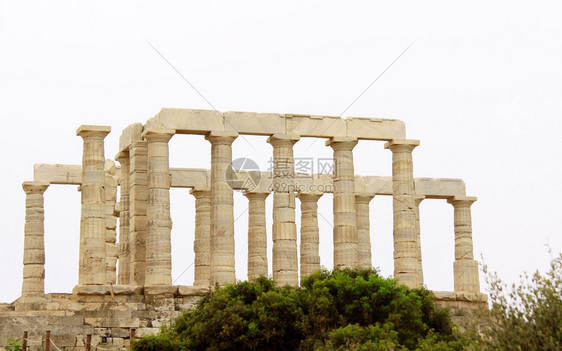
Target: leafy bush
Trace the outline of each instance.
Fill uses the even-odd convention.
[[[459,337],[454,334],[448,311],[435,307],[432,292],[424,289],[409,289],[404,286],[399,286],[395,280],[380,277],[375,270],[337,270],[331,271],[320,271],[304,279],[300,288],[290,287],[276,287],[272,280],[262,277],[255,283],[241,282],[218,289],[204,298],[194,311],[184,313],[169,326],[163,329],[160,335],[140,339],[133,344],[133,350],[139,351],[158,350],[232,350],[237,349],[256,350],[364,350],[415,349],[429,343],[446,345],[458,350]]]

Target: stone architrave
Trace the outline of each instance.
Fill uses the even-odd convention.
[[[301,203],[300,254],[300,269],[301,279],[315,272],[320,270],[319,239],[318,212],[318,201],[323,194],[322,192],[301,192],[297,195]]]
[[[418,288],[423,286],[423,282],[418,268],[419,264],[417,245],[418,241],[417,237],[415,201],[414,197],[416,193],[413,172],[412,150],[419,145],[419,140],[393,140],[385,144],[385,148],[392,151],[393,202],[393,219],[394,259],[394,276],[401,284],[405,284],[410,288]]]
[[[148,194],[147,215],[146,258],[145,286],[172,285],[171,270],[171,233],[172,223],[170,213],[170,195],[169,191],[171,181],[169,167],[169,148],[168,143],[171,137],[175,134],[175,130],[146,130],[143,134],[148,144]]]
[[[233,207],[233,190],[227,180],[227,172],[231,166],[232,158],[232,144],[237,137],[239,133],[227,131],[214,131],[207,134],[205,138],[211,143],[211,285],[218,283],[220,285],[236,283],[235,270],[234,216]]]
[[[42,297],[44,294],[44,284],[45,272],[44,268],[45,260],[44,235],[44,193],[50,183],[34,182],[25,182],[21,185],[26,194],[26,199],[25,203],[26,209],[24,235],[24,241],[22,297]]]
[[[286,135],[276,134],[268,137],[267,142],[271,144],[273,148],[273,180],[272,184],[273,196],[273,224],[272,235],[273,241],[272,256],[272,262],[273,278],[277,285],[282,286],[287,285],[298,286],[298,268],[297,245],[297,237],[295,219],[294,168],[293,149],[293,145],[301,138],[294,135]]]
[[[353,160],[353,149],[357,144],[357,138],[352,138],[334,137],[326,141],[326,145],[332,147],[334,154],[334,176],[333,183],[334,187],[333,200],[334,224],[334,267],[341,268],[355,268],[358,264],[358,244],[356,214],[355,197],[355,180]]]
[[[369,204],[375,195],[366,193],[357,193],[355,196],[356,216],[357,226],[358,248],[358,266],[361,268],[372,268],[372,259],[370,233],[370,225]]]
[[[146,250],[146,238],[147,220],[146,216],[148,197],[148,146],[146,141],[136,141],[131,144],[129,148],[130,166],[129,189],[129,209],[130,213],[129,228],[130,269],[129,284],[141,286],[145,286]]]
[[[104,205],[106,233],[106,284],[113,285],[117,284],[117,278],[116,273],[117,267],[118,251],[116,227],[117,223],[116,210],[116,200],[118,180],[116,176],[116,170],[114,160],[106,160],[105,167]]]
[[[189,193],[195,197],[195,220],[194,243],[194,252],[195,256],[194,265],[194,286],[210,286],[211,282],[210,262],[211,226],[211,192],[209,188],[202,189],[192,188]]]
[[[454,278],[454,288],[455,292],[469,292],[476,293],[480,292],[478,268],[478,262],[474,260],[473,253],[472,225],[471,214],[471,206],[477,199],[476,197],[456,196],[447,201],[454,206],[455,247]]]
[[[249,206],[248,211],[249,215],[248,234],[248,281],[254,282],[261,276],[268,277],[267,244],[266,217],[265,213],[266,209],[265,201],[269,194],[268,192],[259,192],[245,191],[243,195],[249,199]]]
[[[111,130],[110,126],[100,126],[82,125],[75,134],[83,138],[82,183],[80,187],[82,208],[81,213],[79,281],[79,285],[102,285],[106,283],[106,231],[104,209],[104,191],[105,175],[104,166],[105,162],[104,153],[104,139]]]
[[[130,255],[130,208],[129,200],[130,184],[129,180],[130,176],[130,166],[129,151],[122,151],[116,156],[116,160],[120,163],[121,169],[119,182],[120,200],[118,205],[119,209],[119,226],[118,275],[117,280],[118,284],[123,285],[129,284],[130,280],[130,268],[131,264]]]

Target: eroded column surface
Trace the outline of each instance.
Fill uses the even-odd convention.
[[[230,132],[219,131],[207,133],[206,138],[211,144],[211,285],[218,283],[220,285],[235,283],[236,279],[235,274],[235,254],[234,231],[233,190],[227,181],[227,170],[231,167],[232,157],[232,144],[238,135],[236,132]]]
[[[416,219],[416,252],[418,260],[418,264],[417,269],[420,281],[420,285],[424,286],[423,285],[424,281],[423,274],[422,255],[421,242],[421,234],[420,215],[420,211],[419,207],[421,203],[426,197],[422,195],[415,195],[414,200]]]
[[[129,233],[130,269],[129,284],[143,286],[145,282],[146,248],[146,235],[147,221],[146,216],[148,197],[148,147],[146,141],[139,141],[131,144],[129,148],[130,166],[129,189],[129,212],[130,210]]]
[[[353,149],[357,143],[357,139],[351,138],[333,138],[325,142],[327,146],[331,146],[334,151],[334,176],[333,180],[334,190],[333,197],[334,229],[333,233],[334,239],[334,267],[343,268],[352,268],[357,266],[358,262],[358,244],[355,199],[355,178],[353,160]]]
[[[417,245],[418,241],[417,236],[417,225],[415,205],[415,188],[413,172],[412,150],[419,145],[419,140],[393,140],[385,144],[385,148],[390,149],[392,153],[393,201],[393,223],[394,255],[394,276],[400,283],[412,288],[422,287],[423,283],[418,267],[419,265]]]
[[[478,199],[475,197],[465,197],[457,196],[447,201],[454,206],[455,245],[454,280],[454,290],[468,292],[480,292],[478,269],[478,263],[473,256],[472,224],[471,215],[471,205]]]
[[[245,191],[244,194],[249,200],[249,206],[248,210],[249,214],[248,235],[248,280],[254,282],[261,275],[268,277],[267,247],[266,216],[265,214],[266,206],[265,201],[269,194],[266,192],[253,192]]]
[[[300,256],[300,267],[301,279],[315,272],[320,270],[319,241],[318,210],[318,201],[323,194],[320,192],[301,192],[297,195],[301,203]]]
[[[210,189],[206,188],[204,189],[191,189],[189,193],[195,197],[195,221],[194,244],[195,263],[194,264],[194,286],[209,286],[211,283],[210,260],[211,234],[211,193]]]
[[[24,233],[23,275],[22,292],[22,297],[30,297],[43,296],[44,292],[44,282],[45,272],[44,268],[45,260],[44,237],[44,199],[43,194],[50,184],[37,182],[25,182],[21,185],[26,194],[26,199],[25,203],[26,209]]]
[[[130,229],[129,224],[130,218],[129,203],[130,181],[129,183],[130,173],[130,166],[129,151],[122,151],[116,156],[116,160],[120,163],[121,169],[119,182],[120,200],[118,205],[119,209],[119,247],[118,276],[117,282],[122,285],[129,284],[130,280],[130,267],[131,263],[130,258],[130,250],[129,233]]]
[[[267,142],[273,146],[273,222],[272,236],[273,240],[272,258],[273,278],[278,286],[282,286],[287,285],[298,286],[298,272],[297,241],[295,218],[294,170],[293,145],[299,140],[299,136],[275,134],[268,138]]]
[[[106,232],[104,208],[104,191],[105,175],[104,166],[105,162],[104,153],[104,139],[111,130],[110,126],[96,126],[84,125],[78,128],[76,134],[83,138],[82,183],[80,187],[82,208],[81,209],[79,279],[79,285],[102,285],[106,283]]]
[[[145,285],[171,285],[171,233],[172,223],[170,213],[170,196],[169,191],[170,187],[169,154],[168,142],[175,132],[174,130],[148,130],[143,133],[148,145],[148,196],[147,215],[146,256]]]
[[[363,193],[364,194],[356,194],[355,199],[357,228],[358,246],[358,266],[361,268],[372,268],[372,259],[370,233],[370,225],[369,204],[375,195]]]
[[[105,167],[104,203],[106,223],[105,222],[106,230],[106,284],[116,284],[117,279],[116,275],[117,265],[118,251],[116,227],[117,223],[116,210],[116,199],[118,180],[115,174],[116,174],[115,164],[113,160],[106,160]]]

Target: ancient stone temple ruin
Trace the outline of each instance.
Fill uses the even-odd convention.
[[[436,292],[437,301],[456,310],[486,306],[486,295],[480,293],[478,263],[473,256],[471,206],[477,198],[466,195],[464,182],[460,179],[414,178],[412,152],[419,144],[418,140],[406,139],[404,122],[391,119],[322,116],[176,109],[164,109],[144,124],[132,124],[122,132],[115,160],[107,160],[103,141],[110,131],[108,126],[82,125],[75,133],[83,139],[83,163],[74,165],[38,164],[34,166],[33,180],[22,183],[26,198],[22,296],[12,304],[2,306],[0,312],[0,346],[29,330],[28,345],[37,348],[45,347],[44,330],[50,330],[52,341],[62,349],[85,350],[86,336],[91,334],[91,342],[117,348],[127,346],[132,332],[138,336],[158,331],[158,326],[184,310],[189,309],[216,284],[235,283],[235,258],[233,190],[243,191],[249,206],[248,242],[235,244],[248,246],[248,280],[252,281],[261,275],[272,276],[278,285],[298,285],[300,279],[320,269],[317,202],[326,192],[333,195],[333,267],[372,267],[369,204],[374,196],[393,196],[394,277],[412,289],[423,286],[419,206],[425,199],[444,199],[454,207],[454,292]],[[52,183],[79,185],[81,204],[79,277],[72,294],[44,293],[44,194]],[[195,199],[194,255],[194,286],[173,286],[171,272],[171,242],[170,191],[172,187],[188,188]],[[293,146],[302,137],[322,138],[333,151],[334,173],[302,178],[295,172]],[[273,172],[268,174],[232,167],[232,142],[243,134],[267,136],[272,149]],[[203,135],[211,145],[211,169],[170,168],[168,141],[183,134]],[[353,149],[362,140],[382,141],[392,155],[392,177],[354,174]],[[266,216],[266,199],[270,194],[273,198],[272,271],[268,271]],[[296,201],[300,201],[301,214],[295,212]],[[294,223],[297,215],[301,215],[300,228]]]

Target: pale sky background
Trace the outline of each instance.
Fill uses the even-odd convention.
[[[483,255],[488,265],[507,281],[517,281],[520,272],[546,269],[550,260],[546,244],[556,253],[562,251],[562,175],[560,135],[562,128],[562,7],[558,1],[471,1],[463,5],[450,2],[302,1],[126,1],[0,1],[0,117],[4,131],[0,139],[2,194],[0,205],[0,301],[9,302],[20,296],[25,196],[20,183],[32,179],[33,163],[81,163],[82,141],[74,132],[80,124],[112,125],[113,130],[106,140],[106,158],[114,158],[121,129],[134,122],[144,122],[164,107],[212,109],[146,43],[150,41],[218,110],[339,115],[415,39],[414,45],[343,115],[400,119],[406,122],[408,138],[422,140],[414,155],[414,176],[464,178],[468,194],[480,198],[473,207],[475,257]],[[46,219],[46,292],[70,292],[77,283],[80,197],[76,186],[50,186],[45,195]],[[453,290],[453,208],[443,200],[425,200],[420,207],[425,284],[432,290]],[[173,277],[177,284],[193,284],[193,254],[194,200],[186,189],[172,189],[172,213]],[[392,274],[392,198],[380,196],[371,201],[371,233],[374,263],[386,277]],[[172,167],[210,167],[210,145],[200,136],[175,136],[170,143]],[[379,142],[361,142],[354,151],[357,175],[391,175],[391,153]],[[247,137],[257,151],[239,138],[233,145],[234,157],[250,157],[266,168],[272,150],[263,137]],[[235,223],[237,279],[246,279],[247,213]],[[321,140],[305,151],[313,139],[303,139],[295,145],[295,157],[330,157],[333,153]],[[332,268],[332,227],[320,218],[322,265]],[[320,214],[332,222],[331,195],[320,199]],[[246,210],[247,199],[235,192],[235,218]],[[268,232],[271,236],[271,195],[268,204]]]

